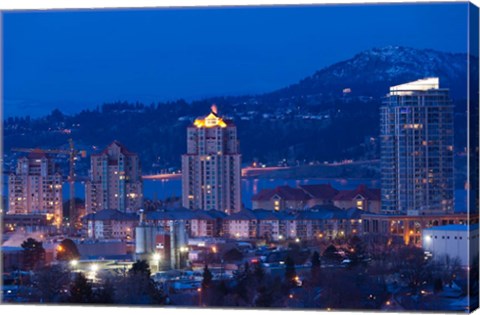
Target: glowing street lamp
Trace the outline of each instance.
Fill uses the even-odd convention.
[[[97,264],[93,264],[90,266],[90,270],[94,273],[95,273],[99,270],[99,266]]]

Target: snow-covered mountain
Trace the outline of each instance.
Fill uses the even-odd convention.
[[[388,46],[381,48],[376,48],[359,53],[352,58],[332,65],[321,70],[293,85],[268,94],[269,97],[293,98],[310,95],[332,97],[341,96],[344,89],[351,89],[351,96],[364,96],[381,97],[387,93],[390,86],[399,84],[427,77],[439,77],[441,87],[449,88],[454,99],[466,99],[468,61],[467,54],[461,53],[449,53],[426,49],[419,49],[396,46]],[[478,76],[478,58],[469,57],[470,67],[472,74]]]

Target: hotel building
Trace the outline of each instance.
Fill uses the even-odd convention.
[[[187,130],[187,153],[182,156],[182,203],[185,208],[207,210],[214,209],[228,213],[240,211],[242,207],[241,200],[241,156],[239,152],[239,145],[237,139],[237,130],[232,121],[225,120],[218,115],[216,107],[212,106],[212,112],[205,117],[197,118]]]
[[[143,195],[142,190],[143,185],[142,180],[140,163],[138,155],[129,151],[124,145],[117,141],[114,141],[104,150],[99,154],[92,154],[91,159],[90,180],[86,182],[86,212],[91,213],[106,209],[111,209],[129,213],[138,211],[142,206]]]

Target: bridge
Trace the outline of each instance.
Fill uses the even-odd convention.
[[[242,177],[251,177],[256,176],[270,172],[289,169],[292,167],[246,167],[241,170]],[[143,175],[142,178],[148,180],[160,180],[179,179],[182,177],[181,173],[169,173],[167,174],[161,174]]]

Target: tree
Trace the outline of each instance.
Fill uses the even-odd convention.
[[[236,248],[232,248],[223,255],[223,259],[228,262],[237,261],[242,260],[244,257],[243,253]]]
[[[210,287],[212,282],[213,276],[207,265],[205,265],[203,273],[202,285],[202,289],[204,290],[209,288]]]
[[[443,272],[443,280],[446,285],[451,286],[453,282],[461,272],[462,268],[460,259],[457,257],[452,258],[448,255],[447,254],[444,258],[444,263],[441,269]]]
[[[318,252],[316,251],[312,254],[311,263],[311,270],[312,282],[316,284],[317,283],[319,282],[320,273],[321,269],[321,265],[320,256]]]
[[[36,272],[34,279],[34,287],[37,296],[40,302],[44,303],[59,302],[63,302],[69,299],[68,298],[64,291],[68,290],[70,282],[70,274],[67,269],[60,265],[53,265],[51,266],[45,267]]]
[[[93,303],[102,304],[114,304],[115,288],[114,286],[109,278],[107,278],[102,286],[95,291]]]
[[[340,262],[343,258],[338,252],[336,247],[333,245],[329,245],[325,250],[322,255],[324,259],[332,263],[336,263]]]
[[[443,284],[441,279],[439,278],[435,278],[434,283],[434,293],[437,293],[443,291]]]
[[[85,303],[91,303],[93,300],[93,295],[92,286],[85,277],[83,273],[78,273],[75,278],[74,282],[70,285],[70,295],[69,302],[78,304]]]
[[[349,256],[352,262],[352,265],[355,265],[359,263],[365,258],[366,248],[366,247],[363,241],[358,236],[354,236],[349,240],[348,244],[350,247],[350,254]]]
[[[140,304],[144,305],[151,304],[164,304],[166,298],[162,291],[157,286],[150,276],[150,269],[148,264],[145,260],[137,260],[132,266],[125,278],[122,278],[116,286],[117,290],[116,300],[123,304]]]
[[[32,238],[29,238],[20,245],[24,249],[23,254],[23,265],[26,270],[31,270],[36,269],[43,266],[45,259],[45,251],[42,242],[39,242]]]
[[[255,306],[258,307],[271,307],[273,302],[273,294],[271,290],[264,285],[262,285],[258,290],[258,294],[256,299],[255,300]]]
[[[293,287],[297,286],[297,280],[294,260],[289,256],[288,255],[285,261],[285,280],[287,284],[289,287]]]
[[[138,275],[149,278],[151,274],[150,268],[148,263],[144,260],[137,260],[132,266],[130,270],[129,271],[130,274],[134,275]]]
[[[80,254],[76,245],[71,239],[64,239],[57,247],[57,260],[62,261],[67,261],[76,260],[80,258]]]
[[[79,198],[75,198],[74,201],[74,205],[77,213],[80,217],[86,214],[85,211],[85,202],[83,199]],[[64,220],[68,219],[69,221],[70,219],[70,199],[67,199],[62,205],[62,211]]]
[[[425,259],[424,251],[420,248],[410,246],[401,248],[393,259],[401,276],[407,283],[410,288],[413,295],[415,295],[418,293],[418,289],[422,286],[424,282],[430,278],[430,274],[434,271],[431,264]]]
[[[256,278],[257,283],[262,283],[263,280],[265,275],[265,270],[264,272],[263,266],[261,262],[258,262],[254,264],[254,270],[253,272],[255,280]]]

